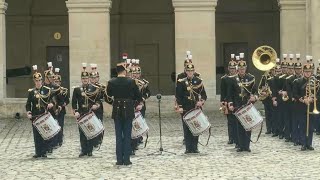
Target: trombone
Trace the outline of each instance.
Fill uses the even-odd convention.
[[[313,76],[309,78],[308,79],[308,83],[306,87],[306,93],[305,100],[306,98],[309,102],[309,99],[313,97],[313,111],[311,112],[309,111],[310,107],[310,102],[307,103],[307,116],[306,133],[306,137],[310,136],[309,135],[310,116],[310,114],[318,114],[320,113],[317,109],[317,100],[316,96],[317,92],[317,88],[319,87],[319,81]],[[312,84],[312,88],[311,86]]]

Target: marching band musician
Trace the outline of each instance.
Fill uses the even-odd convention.
[[[86,68],[87,64],[82,62],[83,70],[81,73],[81,79],[82,85],[80,86],[75,87],[73,91],[72,102],[72,108],[74,112],[74,116],[75,116],[77,120],[82,116],[92,110],[96,110],[100,107],[101,101],[99,97],[99,89],[98,87],[94,85],[89,83],[89,78],[90,74],[86,71]],[[81,129],[79,126],[80,141],[81,147],[81,152],[78,157],[88,156],[92,156],[92,153],[95,139],[87,140],[87,139],[84,133]]]
[[[186,78],[187,76],[186,69],[187,65],[194,63],[192,62],[192,58],[191,51],[186,51],[186,55],[187,55],[186,59],[184,61],[184,71],[180,73],[177,75],[176,82],[180,79]],[[194,76],[197,77],[201,78],[200,77],[200,73],[194,72]],[[176,112],[178,108],[176,100],[175,101],[175,106]],[[183,139],[183,145],[185,145],[185,139]]]
[[[296,112],[300,111],[299,106],[299,101],[294,97],[293,92],[293,88],[297,86],[295,84],[297,81],[297,79],[301,78],[302,72],[302,65],[300,61],[300,54],[296,54],[296,61],[294,65],[294,69],[295,73],[294,76],[293,81],[289,83],[290,89],[291,87],[291,94],[288,95],[291,96],[292,102],[292,123],[291,138],[294,145],[295,146],[299,145],[301,140],[300,139],[300,128],[298,127],[302,126],[299,124],[300,121],[297,115],[296,116]]]
[[[227,98],[229,110],[233,112],[238,109],[242,106],[247,104],[251,102],[252,103],[254,103],[258,98],[254,93],[256,92],[256,88],[254,87],[255,83],[255,77],[249,73],[246,73],[247,65],[245,60],[244,62],[244,53],[240,53],[240,60],[238,63],[238,76],[235,77],[231,79],[232,81],[228,87],[227,96]],[[245,151],[251,152],[250,145],[251,131],[246,131],[241,124],[239,120],[238,122],[238,126],[237,126],[239,142],[239,147],[236,152],[240,152]]]
[[[37,117],[39,117],[47,111],[47,109],[51,109],[53,106],[51,92],[50,88],[42,84],[42,75],[38,72],[37,71],[37,65],[33,65],[33,70],[35,71],[33,75],[33,79],[35,86],[34,88],[28,90],[29,94],[28,93],[28,98],[26,104],[27,117],[33,122]],[[49,149],[48,144],[42,137],[39,133],[34,125],[32,125],[34,138],[35,148],[35,154],[32,158],[37,158],[41,157],[46,158],[47,156],[46,154]]]
[[[280,106],[279,108],[278,103],[282,97],[278,92],[279,86],[281,86],[280,77],[282,74],[282,72],[280,60],[278,57],[276,60],[275,72],[274,76],[270,81],[271,88],[272,94],[272,103],[274,111],[273,112],[272,125],[273,133],[272,137],[277,137],[280,133],[281,129],[278,128],[280,127],[279,125],[280,121],[278,119],[280,115],[279,115],[281,112]]]
[[[119,63],[116,68],[119,76],[108,81],[106,96],[107,103],[112,104],[113,108],[112,113],[112,119],[114,119],[115,126],[116,142],[116,154],[117,160],[116,165],[130,165],[133,163],[130,161],[131,147],[130,148],[131,141],[132,121],[135,116],[135,111],[140,111],[143,105],[143,101],[141,93],[137,85],[137,81],[130,78],[126,76],[127,72],[127,63]],[[135,108],[134,104],[137,100],[138,104]]]
[[[194,75],[195,71],[195,68],[193,64],[189,64],[185,67],[185,71],[187,75],[187,77],[182,78],[177,81],[176,92],[176,99],[178,106],[178,111],[181,115],[182,118],[188,111],[189,111],[195,108],[202,108],[207,98],[206,92],[203,84],[202,79]],[[198,146],[198,140],[199,136],[193,136],[193,135],[187,126],[187,125],[182,119],[183,125],[184,136],[186,148],[185,154],[192,153],[199,153]]]
[[[310,115],[312,111],[313,107],[313,101],[319,98],[319,93],[318,89],[319,85],[315,77],[312,76],[313,67],[312,66],[308,61],[307,63],[303,65],[303,77],[297,79],[295,85],[294,83],[293,91],[293,95],[295,99],[296,99],[298,103],[299,109],[296,113],[297,118],[300,120],[301,142],[300,142],[302,146],[301,149],[303,151],[307,150],[315,150],[312,146],[313,134],[313,123],[314,125],[313,119]],[[316,90],[314,90],[314,86],[316,86]],[[307,121],[309,117],[309,124]],[[308,135],[307,133],[308,130]]]
[[[61,129],[58,135],[57,136],[57,142],[59,146],[62,146],[63,140],[64,119],[66,112],[66,107],[69,103],[69,98],[68,89],[61,86],[61,75],[59,74],[60,70],[59,68],[55,68],[55,73],[56,73],[54,77],[54,83],[58,88],[59,86],[59,90],[57,95],[58,103],[57,119]]]
[[[273,131],[272,125],[273,121],[273,109],[271,95],[269,91],[271,86],[271,82],[273,78],[275,69],[273,67],[267,74],[267,75],[262,77],[261,83],[258,88],[260,91],[261,89],[261,94],[259,94],[259,100],[261,100],[264,106],[265,113],[266,127],[267,130],[265,134],[271,134]]]
[[[285,109],[282,113],[284,114],[284,132],[285,142],[289,142],[292,141],[292,128],[293,108],[292,97],[293,99],[292,92],[292,85],[295,78],[294,73],[295,73],[294,69],[294,65],[295,65],[293,61],[294,56],[295,55],[291,54],[289,56],[290,59],[288,63],[287,61],[287,76],[284,82],[285,83],[284,87],[285,86],[282,92],[283,96]]]
[[[137,65],[136,66],[133,70],[132,74],[133,79],[137,79],[138,81],[138,85],[139,89],[142,94],[143,102],[143,106],[140,112],[143,117],[144,118],[145,118],[146,106],[146,101],[151,95],[151,93],[148,84],[149,86],[149,82],[145,79],[141,77],[141,67],[139,65],[139,59],[136,60]],[[143,137],[140,137],[138,143],[142,143],[143,139]]]
[[[287,113],[283,113],[288,111],[287,106],[286,98],[288,94],[285,88],[286,88],[286,79],[288,76],[288,67],[287,56],[286,54],[284,58],[281,62],[282,75],[280,76],[279,77],[279,85],[277,91],[279,95],[280,93],[281,98],[278,99],[278,105],[280,109],[281,113],[278,114],[278,119],[277,119],[279,122],[278,126],[279,130],[279,139],[283,139],[284,137],[284,133],[285,123],[287,120]],[[291,55],[290,53],[289,57]],[[291,57],[290,58],[291,60]]]
[[[100,77],[99,73],[97,70],[97,64],[90,64],[91,68],[90,79],[90,83],[97,87],[99,89],[99,93],[97,98],[100,98],[99,104],[99,108],[93,111],[99,120],[103,123],[103,114],[104,110],[103,105],[104,95],[106,90],[106,86],[100,83],[99,84]],[[94,147],[98,148],[102,143],[104,134],[104,132],[103,132],[95,138]]]
[[[54,75],[53,69],[52,62],[49,62],[47,63],[48,69],[44,71],[44,77],[45,75],[44,82],[43,82],[45,86],[50,88],[51,90],[52,100],[54,103],[54,107],[49,110],[49,111],[54,118],[55,119],[57,119],[57,113],[59,110],[59,106],[57,94],[59,90],[59,87],[54,84],[54,79],[55,73]],[[49,148],[48,150],[48,154],[51,154],[54,148],[58,148],[59,146],[58,140],[58,136],[55,136],[55,137],[51,139],[46,141],[46,144],[47,142]]]
[[[225,76],[221,77],[221,96],[220,101],[221,105],[220,105],[222,113],[227,116],[228,124],[228,135],[229,139],[228,144],[233,144],[234,142],[237,146],[238,143],[237,128],[237,121],[236,117],[231,113],[233,112],[229,112],[227,105],[228,105],[227,98],[227,93],[228,85],[230,81],[230,78],[234,78],[237,74],[237,69],[236,71],[237,63],[235,60],[235,54],[231,54],[231,59],[228,64],[228,69],[229,73],[224,75]],[[239,58],[239,56],[236,57]]]

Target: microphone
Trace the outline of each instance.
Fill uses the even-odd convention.
[[[156,97],[159,101],[161,98],[161,94],[157,94]]]

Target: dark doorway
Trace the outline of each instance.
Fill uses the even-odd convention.
[[[160,93],[160,84],[161,78],[159,66],[159,51],[158,44],[136,44],[135,47],[135,53],[136,57],[139,57],[140,61],[140,66],[143,67],[142,70],[142,75],[146,80],[150,82],[149,87],[152,94]]]
[[[70,91],[70,84],[69,61],[69,47],[67,46],[47,46],[46,52],[47,62],[52,62],[54,68],[60,68],[60,74],[62,78],[62,86],[69,89]]]

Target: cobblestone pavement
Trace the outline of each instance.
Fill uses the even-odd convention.
[[[146,155],[153,152],[157,152],[159,148],[159,138],[158,117],[152,117],[146,118],[151,129],[147,147],[139,149],[132,159],[133,165],[128,167],[122,166],[115,166],[115,141],[113,123],[108,117],[105,121],[106,131],[103,144],[99,151],[95,151],[92,158],[78,158],[79,150],[79,134],[73,118],[66,119],[65,136],[65,144],[46,159],[31,159],[34,152],[32,129],[30,122],[24,119],[18,120],[0,120],[0,179],[118,179],[320,179],[320,138],[316,135],[314,142],[315,151],[300,152],[300,147],[295,147],[292,143],[288,143],[263,133],[258,143],[251,145],[252,152],[237,153],[233,145],[227,145],[227,129],[225,118],[216,112],[208,114],[213,127],[210,142],[207,147],[199,146],[201,153],[197,155],[185,155],[182,143],[182,126],[178,115],[163,115],[163,149],[177,154],[173,155],[165,152],[161,155]],[[201,142],[205,143],[208,133],[199,138]],[[253,137],[257,137],[258,130],[255,130]]]

